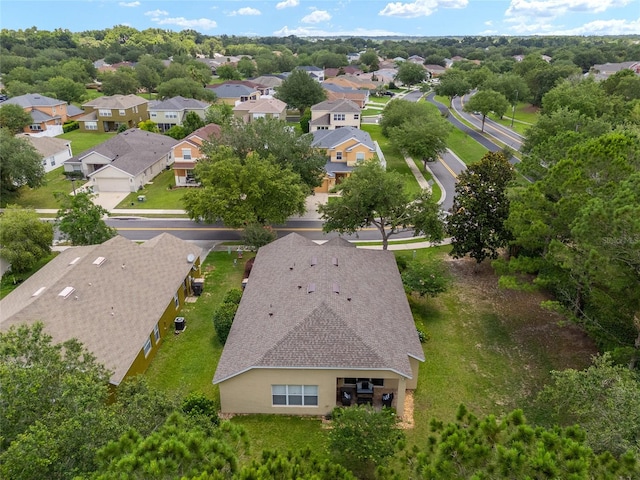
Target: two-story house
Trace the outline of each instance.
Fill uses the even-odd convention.
[[[315,189],[316,193],[325,193],[351,174],[354,167],[363,162],[374,158],[379,150],[376,144],[371,138],[368,132],[350,126],[333,130],[317,130],[310,134],[313,136],[312,146],[321,149],[326,152],[327,160],[325,167],[325,175],[322,185]]]
[[[364,108],[369,99],[369,89],[358,89],[333,83],[323,82],[322,86],[325,90],[327,95],[327,100],[349,99],[358,105],[360,108]]]
[[[10,98],[1,103],[2,105],[13,104],[20,106],[26,112],[31,116],[32,122],[24,128],[24,132],[34,136],[46,136],[51,137],[59,135],[63,133],[62,125],[66,122],[78,117],[84,113],[82,110],[61,100],[56,99],[35,93],[36,94],[27,94]]]
[[[296,69],[305,71],[311,78],[320,83],[324,81],[325,75],[324,69],[314,66],[297,66]]]
[[[161,132],[165,132],[171,128],[178,125],[182,125],[186,116],[190,112],[195,112],[200,118],[204,120],[206,111],[210,104],[202,101],[190,98],[185,98],[181,96],[177,96],[168,99],[151,101],[148,105],[149,118],[158,125]]]
[[[321,130],[333,130],[339,128],[351,126],[359,129],[361,118],[361,109],[355,102],[342,98],[340,99],[323,101],[311,107],[311,120],[309,124],[310,132]]]
[[[220,133],[220,126],[214,124],[210,124],[196,130],[173,146],[173,154],[174,162],[173,167],[176,186],[196,186],[197,184],[194,175],[194,169],[197,162],[203,155],[201,148],[206,140],[207,142],[213,136],[218,136]]]
[[[141,122],[149,119],[148,108],[148,100],[133,94],[128,95],[116,95],[99,97],[82,105],[86,114],[79,118],[80,131],[87,132],[116,132],[122,124],[130,128],[136,127]]]
[[[246,124],[261,118],[272,118],[286,120],[286,103],[278,99],[272,98],[259,98],[261,99],[242,102],[236,105],[233,109],[234,116],[241,119]]]
[[[234,106],[238,103],[252,100],[256,100],[261,97],[261,93],[257,88],[248,86],[243,84],[227,83],[216,85],[209,85],[205,88],[212,90],[216,94],[218,103],[225,103]]]
[[[71,142],[60,138],[50,137],[45,136],[39,137],[28,134],[20,134],[19,137],[24,139],[32,145],[40,155],[42,159],[42,164],[45,172],[49,172],[61,166],[64,162],[72,157]]]

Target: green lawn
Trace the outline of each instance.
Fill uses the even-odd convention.
[[[487,149],[464,132],[454,127],[450,133],[447,142],[448,146],[467,166],[477,162],[487,153]]]
[[[373,103],[385,104],[389,102],[392,98],[389,96],[383,96],[379,97],[371,95],[370,94],[368,102]]]
[[[3,298],[16,288],[21,283],[58,255],[58,252],[51,252],[48,256],[38,261],[35,267],[24,273],[15,274],[8,272],[0,279],[0,299]]]
[[[82,132],[79,130],[74,130],[56,137],[71,141],[71,145],[74,156],[79,154],[113,137],[116,133],[103,133],[95,132],[97,133]]]
[[[172,170],[165,170],[153,179],[152,183],[145,185],[142,190],[130,194],[116,207],[120,209],[183,209],[182,198],[187,188],[173,188],[175,183],[174,178],[174,171]],[[145,195],[145,201],[139,203],[137,199],[139,195]]]
[[[57,209],[61,206],[55,198],[55,193],[60,192],[68,194],[72,192],[72,183],[67,179],[63,173],[63,167],[60,167],[46,174],[46,185],[35,189],[25,186],[21,188],[19,197],[11,202],[26,208],[41,209]],[[82,180],[76,182],[76,187],[82,184]]]

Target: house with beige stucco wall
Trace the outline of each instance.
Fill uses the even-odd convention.
[[[175,182],[175,186],[198,186],[194,174],[194,170],[198,160],[203,157],[202,147],[205,141],[209,141],[212,136],[218,136],[220,133],[220,126],[216,124],[209,124],[196,130],[180,141],[173,146],[173,154],[174,162],[173,166]]]
[[[359,403],[380,405],[384,394],[393,394],[391,405],[403,416],[406,391],[416,389],[420,362],[424,362],[424,355],[393,253],[389,251],[359,249],[340,237],[319,245],[293,232],[261,248],[258,252],[213,379],[219,387],[222,413],[232,414],[259,413],[294,415],[327,415],[337,406]],[[348,401],[342,400],[345,393],[349,395]]]
[[[361,108],[354,102],[345,98],[339,98],[339,99],[323,101],[311,107],[311,119],[309,123],[309,131],[313,132],[317,130],[333,130],[339,128],[350,126],[359,128],[361,120]]]

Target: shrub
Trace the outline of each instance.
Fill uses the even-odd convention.
[[[214,311],[213,318],[214,328],[221,344],[225,344],[229,334],[237,308],[235,304],[224,303]]]
[[[425,343],[430,340],[430,334],[419,328],[417,328],[418,338],[419,336],[420,343]]]
[[[201,416],[209,418],[215,425],[219,424],[219,418],[217,414],[216,403],[207,397],[203,393],[197,392],[192,392],[186,397],[184,399],[182,403],[182,411],[186,414],[192,417],[197,417]]]
[[[79,123],[76,121],[71,121],[63,124],[63,132],[66,133],[74,130],[79,129]]]
[[[241,300],[243,292],[240,288],[234,288],[227,291],[223,299],[223,304],[229,304],[238,305]]]

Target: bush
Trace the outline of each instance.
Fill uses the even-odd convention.
[[[217,414],[216,403],[207,397],[203,393],[197,392],[192,392],[186,397],[184,399],[182,403],[182,411],[186,414],[192,417],[198,417],[200,416],[209,418],[215,425],[219,425],[219,418]]]
[[[430,340],[430,334],[419,328],[417,328],[418,338],[419,336],[420,343],[425,343]]]
[[[71,121],[63,124],[63,133],[67,133],[74,130],[79,129],[79,122],[75,121]]]
[[[217,308],[213,315],[214,328],[221,344],[225,344],[229,334],[237,308],[237,305],[228,303],[224,303],[219,307]]]
[[[241,300],[243,292],[240,288],[234,288],[227,291],[223,299],[223,304],[229,304],[238,305]]]

